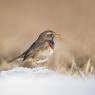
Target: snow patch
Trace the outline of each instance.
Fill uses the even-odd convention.
[[[17,67],[19,68],[17,68],[10,70],[6,71],[2,71],[0,74],[0,95],[95,95],[95,80],[91,79],[83,78],[76,78],[69,76],[59,74],[51,70],[47,70],[49,69],[43,67],[31,69],[29,68]]]

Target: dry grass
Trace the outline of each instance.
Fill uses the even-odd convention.
[[[82,76],[91,76],[89,75],[94,76],[95,74],[95,62],[94,64],[95,60],[95,59],[94,59],[90,57],[89,58],[85,60],[85,63],[84,60],[86,58],[81,58],[83,59],[79,58],[79,59],[75,58],[68,62],[64,62],[64,60],[62,64],[62,61],[60,65],[60,63],[56,64],[53,68],[54,70],[59,72],[63,74],[77,75]]]
[[[61,57],[58,58],[60,58],[59,61],[60,59],[59,63],[57,63],[53,60],[50,60],[52,61],[47,63],[47,64],[38,65],[34,64],[31,64],[31,62],[22,64],[23,63],[17,62],[8,63],[5,59],[0,59],[0,71],[4,70],[8,70],[16,67],[20,67],[24,66],[22,67],[34,68],[36,67],[43,66],[53,70],[62,74],[77,75],[82,77],[85,76],[95,76],[95,65],[94,61],[95,63],[95,58],[93,57],[78,58],[74,58],[71,60],[69,60],[69,62],[65,60]]]

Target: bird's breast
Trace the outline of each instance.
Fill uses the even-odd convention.
[[[46,48],[48,49],[41,50],[37,53],[34,59],[35,61],[33,62],[39,64],[42,63],[47,62],[48,58],[49,60],[49,55],[50,57],[53,53],[53,49],[50,47]]]
[[[53,53],[54,52],[54,48],[50,45],[52,44],[50,44],[47,42],[46,42],[43,47],[38,50],[32,57],[35,62],[37,63],[41,63],[46,62]]]
[[[48,47],[48,48],[43,50],[42,52],[42,56],[47,57],[51,56],[52,55],[54,50],[50,47]]]
[[[50,56],[53,54],[54,50],[54,45],[52,45],[52,44],[47,42],[47,46],[45,50],[44,48],[44,51],[45,55]]]
[[[48,49],[48,54],[50,57],[53,53],[54,49],[50,47]]]

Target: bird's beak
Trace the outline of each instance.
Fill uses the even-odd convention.
[[[58,38],[60,40],[64,39],[63,38],[61,34],[57,34],[56,32],[55,37]]]

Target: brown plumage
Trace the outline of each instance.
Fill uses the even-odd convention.
[[[45,31],[41,33],[36,41],[23,53],[19,56],[9,61],[10,62],[20,59],[23,61],[21,62],[26,61],[30,59],[32,59],[34,63],[39,63],[37,64],[42,63],[43,63],[47,61],[49,57],[53,52],[54,51],[54,47],[55,43],[54,42],[54,37],[57,35],[54,31],[48,30],[46,31]]]

